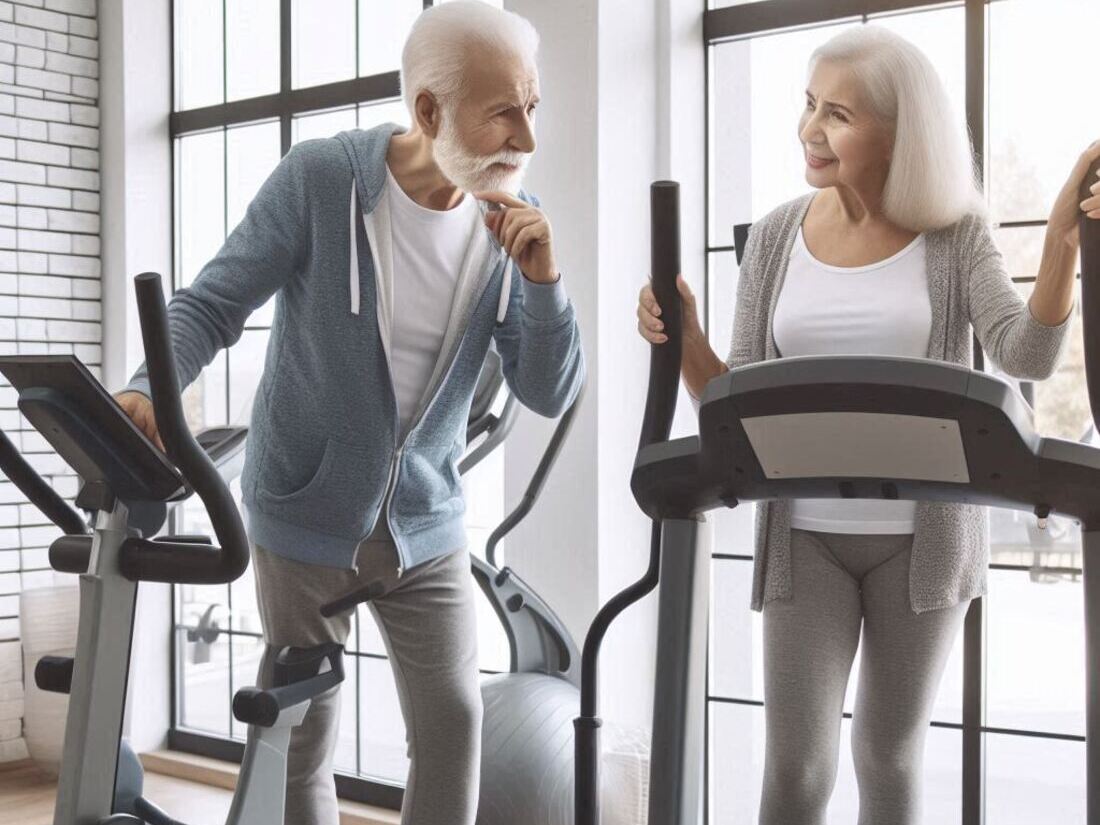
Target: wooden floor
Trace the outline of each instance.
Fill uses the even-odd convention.
[[[145,781],[147,796],[174,818],[196,825],[216,825],[225,821],[232,795],[228,790],[179,778],[148,772]],[[51,825],[56,783],[28,762],[10,766],[0,766],[0,825]],[[399,821],[395,813],[387,812],[383,819],[342,810],[341,825],[357,825],[361,823],[389,823]],[[353,806],[364,810],[366,806]]]
[[[15,825],[50,825],[53,806],[54,783],[40,773],[27,762],[19,765],[0,769],[0,823]]]
[[[51,825],[56,783],[28,763],[23,763],[19,768],[0,770],[0,822],[4,825]],[[211,788],[189,781],[150,774],[146,778],[146,786],[149,796],[171,815],[197,825],[224,822],[229,807],[231,792],[218,788]]]

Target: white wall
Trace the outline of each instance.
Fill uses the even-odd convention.
[[[598,448],[596,411],[601,400],[599,346],[597,334],[598,302],[598,98],[595,80],[597,69],[597,4],[591,0],[564,0],[550,4],[533,0],[509,0],[504,6],[527,17],[540,32],[540,81],[542,101],[538,108],[537,152],[524,187],[538,195],[553,227],[557,260],[578,315],[588,372],[587,393],[560,458],[537,506],[507,541],[505,559],[554,606],[579,643],[599,593],[598,563],[594,550],[598,542],[596,453]],[[505,449],[506,509],[510,509],[519,498],[543,450],[553,424],[523,410]]]
[[[649,183],[659,178],[676,177],[682,184],[684,271],[700,287],[703,275],[703,89],[702,4],[691,0],[539,2],[535,0],[507,0],[504,6],[529,18],[541,32],[540,75],[542,94],[537,128],[539,145],[526,186],[540,197],[553,225],[559,263],[578,314],[588,366],[588,392],[571,437],[540,504],[509,541],[508,561],[558,610],[580,645],[599,606],[644,573],[648,560],[649,527],[629,493],[629,478],[635,452],[648,369],[648,349],[636,334],[635,300],[649,267]],[[650,691],[637,688],[652,683],[656,598],[652,595],[625,614],[606,636],[601,669],[603,716],[612,722],[649,727],[652,713]],[[549,425],[525,414],[506,449],[506,488],[517,498],[544,445]]]
[[[171,102],[169,0],[145,0],[141,3],[103,2],[100,12],[102,55],[102,147],[104,168],[110,171],[103,179],[103,209],[111,217],[103,226],[104,383],[112,392],[121,388],[143,359],[132,277],[147,270],[162,272],[166,294],[171,292],[171,171],[168,120]],[[170,590],[167,585],[143,583],[139,589],[125,733],[139,752],[162,747],[170,721]]]

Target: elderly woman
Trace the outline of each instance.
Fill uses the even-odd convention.
[[[926,357],[970,366],[972,332],[1001,369],[1019,378],[1040,379],[1050,376],[1060,358],[1072,308],[1079,211],[1100,219],[1100,183],[1092,182],[1093,196],[1079,204],[1077,194],[1091,162],[1100,156],[1100,141],[1079,157],[1050,214],[1037,282],[1028,303],[1019,298],[992,238],[973,171],[969,140],[953,120],[943,85],[926,56],[907,41],[883,29],[865,26],[839,35],[813,53],[798,137],[805,150],[806,180],[816,191],[780,206],[752,226],[741,267],[731,350],[724,364],[708,345],[697,316],[694,298],[682,278],[684,340],[682,374],[689,392],[697,398],[710,379],[729,369],[766,359],[815,354],[867,354]],[[981,507],[948,503],[874,500],[790,500],[758,505],[752,609],[763,610],[766,753],[761,825],[823,824],[837,769],[843,698],[862,633],[863,651],[852,735],[862,825],[918,823],[923,742],[945,662],[970,600],[985,593],[988,544],[985,512]],[[643,287],[638,308],[640,333],[655,344],[666,340],[652,290]]]

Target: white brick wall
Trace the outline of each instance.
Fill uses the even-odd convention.
[[[98,34],[96,0],[0,0],[0,353],[73,353],[99,374],[102,356],[99,185]],[[18,632],[18,594],[22,589],[53,584],[55,574],[48,568],[47,547],[58,533],[7,481],[0,481],[0,762],[27,757],[22,735],[23,679]],[[62,495],[75,496],[77,478],[17,412],[15,392],[0,379],[0,426],[21,446],[33,468],[48,476]]]

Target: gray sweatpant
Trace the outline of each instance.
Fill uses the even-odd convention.
[[[859,825],[917,825],[920,821],[922,760],[925,737],[945,664],[969,602],[944,609],[917,614],[910,609],[909,575],[912,535],[859,535],[791,530],[792,598],[767,602],[763,614],[766,735],[764,782],[759,822],[763,825],[824,825],[826,810],[836,779],[844,696],[862,630],[863,648],[852,732],[852,746],[859,793]]]
[[[356,571],[310,565],[282,558],[256,544],[252,546],[259,607],[267,648],[258,677],[262,688],[271,684],[274,656],[282,646],[309,646],[334,641],[344,644],[350,632],[351,612],[327,620],[320,615],[319,606],[364,584],[381,580],[386,592],[370,604],[390,658],[406,728],[410,765],[401,817],[401,825],[474,825],[479,787],[482,709],[478,667],[476,616],[468,551],[457,551],[409,569],[398,579],[396,550],[385,530],[360,543]],[[288,758],[286,825],[337,825],[339,820],[332,762],[337,741],[340,705],[338,687],[314,700],[302,724],[293,731]]]

